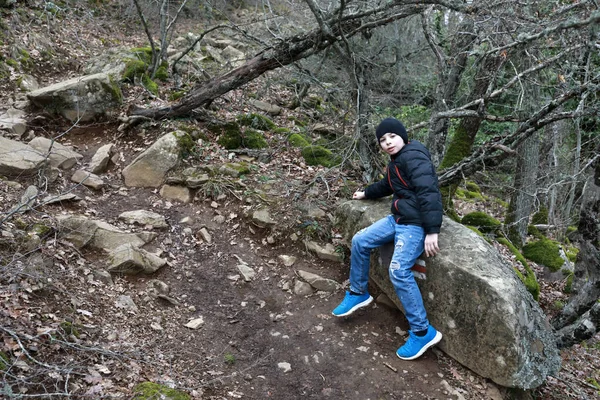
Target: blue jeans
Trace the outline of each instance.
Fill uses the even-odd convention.
[[[404,308],[406,317],[413,332],[427,329],[429,325],[421,294],[411,269],[417,258],[423,253],[425,234],[423,228],[419,226],[397,224],[391,214],[356,233],[352,240],[350,278],[350,290],[359,294],[366,294],[369,276],[371,250],[391,241],[395,243],[393,255],[389,268],[389,275],[396,293]]]

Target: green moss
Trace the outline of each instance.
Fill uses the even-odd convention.
[[[572,234],[572,233],[577,231],[577,227],[575,226],[568,226],[567,229],[566,234],[568,235]]]
[[[455,192],[455,196],[460,199],[464,199],[463,200],[467,199],[467,192],[465,189],[458,187]]]
[[[148,68],[148,64],[140,60],[131,59],[131,60],[127,61],[124,71],[122,75],[122,81],[134,82],[135,77],[143,76],[146,72]]]
[[[259,149],[267,147],[268,145],[262,133],[251,129],[246,129],[242,137],[242,145],[246,148],[255,149]]]
[[[223,165],[228,169],[235,171],[238,175],[242,175],[249,174],[250,172],[250,168],[248,164],[244,162],[239,162],[241,163],[227,163]]]
[[[467,190],[472,192],[481,193],[481,189],[480,188],[476,183],[468,181],[467,183],[466,181],[466,186]]]
[[[463,217],[461,223],[464,225],[468,225],[475,226],[483,232],[492,232],[499,228],[501,225],[500,221],[490,216],[484,212],[477,211],[468,214]]]
[[[228,353],[224,355],[224,359],[225,363],[231,365],[235,364],[236,360],[235,356],[232,354]]]
[[[537,239],[541,239],[545,238],[544,236],[539,229],[532,225],[528,225],[527,230],[527,234],[532,236],[536,238]]]
[[[249,127],[263,131],[270,130],[276,128],[276,126],[273,121],[266,117],[262,115],[255,113],[247,113],[249,114],[240,115],[237,119],[240,125]]]
[[[291,146],[296,147],[301,147],[299,148],[305,147],[310,145],[310,143],[306,138],[306,137],[300,134],[296,133],[294,133],[288,137],[288,141]]]
[[[485,200],[485,199],[480,192],[472,191],[467,190],[467,191],[464,192],[465,196],[467,199],[478,200]]]
[[[335,165],[340,162],[336,158],[331,151],[321,146],[307,146],[303,148],[301,153],[308,165],[321,165],[327,167],[331,167]]]
[[[509,207],[509,203],[501,199],[495,197],[494,202],[501,206],[505,208],[507,208]]]
[[[560,256],[560,248],[558,243],[548,239],[544,239],[537,241],[528,243],[523,248],[523,255],[530,260],[547,267],[554,272],[558,271],[564,263],[564,261]]]
[[[440,170],[447,168],[461,161],[465,157],[470,154],[472,145],[472,140],[466,128],[461,125],[459,125],[449,145],[446,153],[439,167]]]
[[[48,234],[52,231],[52,227],[39,223],[35,223],[37,224],[34,224],[30,232],[31,232],[41,237],[42,237]]]
[[[109,84],[104,87],[107,92],[111,93],[113,99],[119,103],[123,103],[123,96],[120,85],[119,84],[117,80],[113,74],[109,74]]]
[[[66,321],[60,323],[60,328],[68,335],[72,335],[78,338],[80,334],[76,326],[70,322]]]
[[[573,283],[574,275],[573,273],[569,273],[567,276],[566,283],[565,281],[564,293],[569,294],[572,292],[572,287]]]
[[[139,60],[143,62],[147,65],[151,64],[152,58],[152,48],[148,46],[148,47],[133,48],[130,50],[133,55]]]
[[[180,91],[175,91],[169,94],[169,100],[171,101],[175,101],[183,97],[186,93],[186,92],[182,90]]]
[[[151,79],[146,73],[142,78],[142,83],[145,88],[153,94],[156,95],[158,94],[158,84]]]
[[[466,225],[466,227],[474,232],[478,235],[482,237],[484,237],[484,234],[476,227],[470,225]]]
[[[168,78],[168,71],[167,67],[161,66],[157,69],[157,70],[155,74],[155,78],[162,81],[166,81]]]
[[[231,122],[224,124],[220,125],[214,124],[209,125],[208,128],[211,132],[221,134],[217,142],[222,146],[227,149],[236,149],[242,147],[242,136],[241,131],[239,125],[235,122]]]
[[[17,61],[11,58],[7,58],[9,59],[6,59],[6,64],[14,68],[17,68],[19,64]]]
[[[190,396],[184,392],[162,385],[152,382],[144,382],[139,384],[133,389],[134,395],[133,400],[153,400],[157,399],[170,400],[191,400]]]
[[[321,112],[323,111],[323,109],[322,105],[323,99],[318,96],[308,96],[308,97],[304,99],[302,103],[305,107],[314,109]]]
[[[8,369],[10,359],[9,359],[8,355],[4,352],[0,351],[0,371],[4,371]]]
[[[283,127],[277,127],[272,130],[272,131],[277,134],[287,134],[291,133],[291,130],[287,128]]]
[[[172,132],[173,136],[177,139],[180,155],[183,159],[187,157],[194,152],[196,144],[193,138],[187,133],[184,131],[180,130],[178,131]]]
[[[570,261],[573,263],[575,263],[576,262],[579,251],[579,248],[572,246],[568,246],[565,252],[568,259]]]
[[[532,216],[532,221],[530,222],[534,225],[543,225],[548,224],[548,209],[545,207],[541,207],[539,211]]]
[[[523,266],[526,272],[524,276],[520,271],[514,269],[521,280],[525,285],[527,289],[532,295],[536,301],[539,299],[540,287],[534,272],[527,262],[525,258],[521,252],[508,240],[504,238],[500,238],[496,241],[508,247],[515,256],[517,261]]]
[[[308,125],[308,121],[306,119],[302,119],[295,116],[289,116],[288,119],[289,120],[295,123],[295,125],[299,126],[300,127],[304,127]]]

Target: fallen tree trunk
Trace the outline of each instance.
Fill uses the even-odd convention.
[[[187,116],[195,109],[208,104],[216,98],[249,82],[269,71],[277,69],[322,51],[343,38],[349,38],[359,33],[422,12],[425,7],[413,5],[405,6],[400,5],[398,0],[376,9],[340,17],[341,13],[327,21],[327,26],[331,28],[327,35],[322,29],[315,29],[309,32],[296,35],[282,41],[274,47],[264,50],[242,65],[225,74],[198,85],[193,89],[176,104],[171,106],[154,109],[133,108],[129,115],[160,119]]]

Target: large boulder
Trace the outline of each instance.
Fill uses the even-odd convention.
[[[31,175],[38,171],[38,169],[44,165],[46,158],[32,147],[21,142],[8,139],[0,136],[0,175],[10,177],[14,176]]]
[[[71,121],[89,121],[119,107],[122,101],[122,93],[116,75],[109,73],[99,73],[70,79],[31,92],[26,95],[34,105],[54,114],[59,114]]]
[[[440,252],[434,258],[426,258],[426,278],[417,280],[421,291],[430,322],[443,333],[444,337],[439,347],[451,357],[480,375],[490,379],[502,386],[530,389],[539,386],[546,378],[559,370],[561,360],[554,336],[541,309],[516,275],[511,265],[502,259],[496,249],[468,228],[445,217],[439,238]],[[389,200],[376,201],[349,201],[342,204],[336,212],[336,218],[345,238],[350,241],[354,233],[389,214]],[[400,303],[389,280],[388,268],[394,247],[390,244],[372,253],[370,277],[401,309]]]
[[[182,131],[175,131],[166,134],[160,138],[150,147],[133,160],[131,164],[124,168],[122,173],[127,186],[140,187],[158,187],[162,185],[168,172],[178,164],[181,152],[188,143],[189,135]]]

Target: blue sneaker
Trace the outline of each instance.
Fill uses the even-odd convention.
[[[343,300],[332,312],[333,315],[339,317],[347,316],[351,314],[360,308],[365,307],[370,304],[373,300],[372,296],[368,293],[357,295],[353,294],[347,291]]]
[[[409,331],[409,337],[405,344],[397,350],[396,354],[400,359],[407,360],[413,360],[421,356],[426,350],[439,342],[442,338],[442,334],[430,325],[429,326],[426,335],[422,337],[417,336],[411,331]]]

